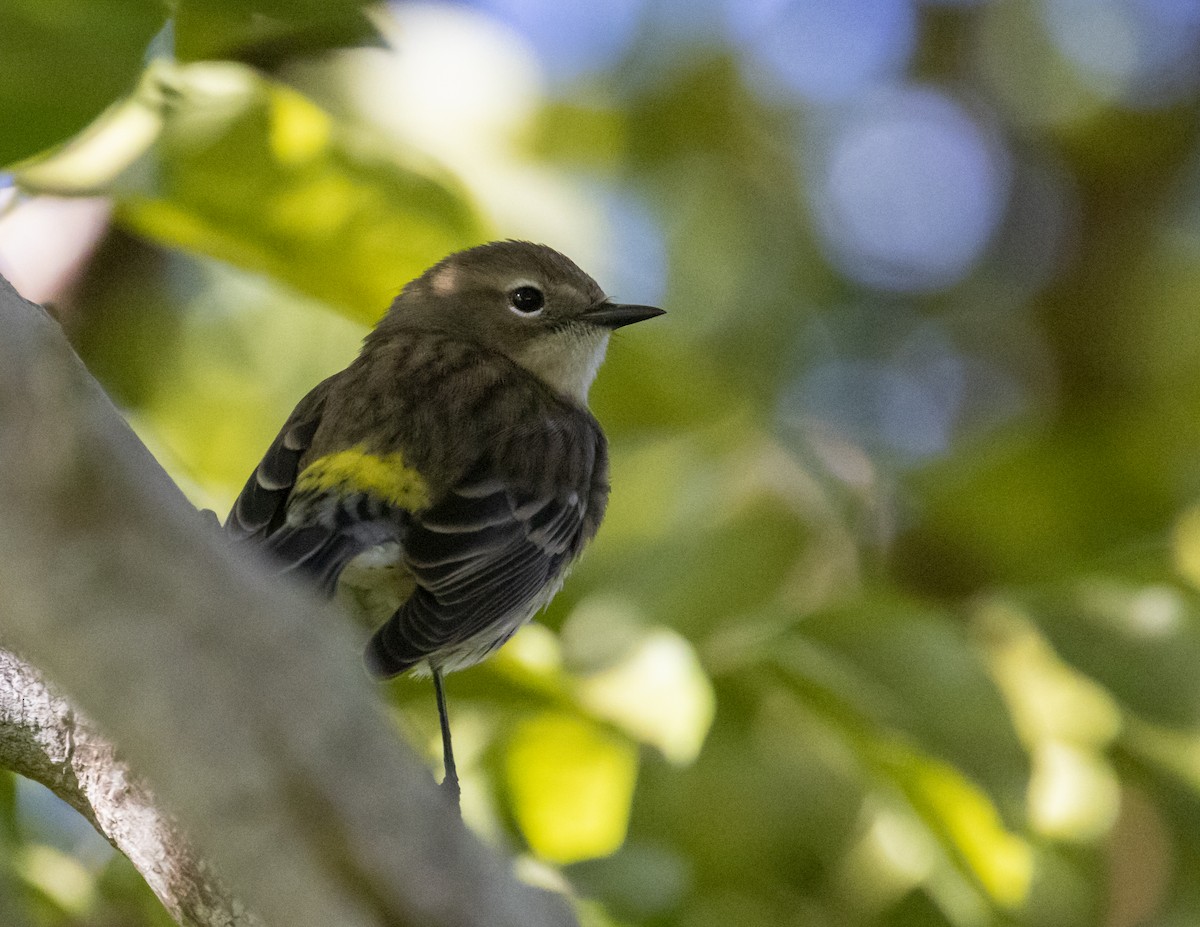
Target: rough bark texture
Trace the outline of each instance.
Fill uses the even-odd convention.
[[[575,922],[562,899],[516,883],[502,863],[463,829],[425,769],[397,737],[359,663],[357,647],[344,621],[233,549],[193,510],[72,354],[56,324],[0,281],[0,639],[44,673],[119,746],[121,756],[146,779],[210,864],[267,924],[295,927],[437,927],[570,925]],[[94,774],[99,792],[132,788],[129,814],[151,799],[100,740],[71,757],[69,706],[50,697],[61,718],[28,734],[41,745],[47,778],[60,783],[71,780],[86,798]],[[173,850],[198,873],[208,872],[183,845],[160,806],[146,812],[162,826],[149,843],[124,849],[165,899],[173,875],[157,871]],[[224,902],[234,924],[250,923],[233,903]],[[106,825],[93,802],[89,813],[104,833]]]

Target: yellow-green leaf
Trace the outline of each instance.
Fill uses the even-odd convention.
[[[505,759],[505,772],[514,815],[533,852],[546,860],[564,864],[609,854],[619,848],[626,834],[638,763],[636,746],[583,719],[563,713],[544,713],[521,723],[509,741]]]

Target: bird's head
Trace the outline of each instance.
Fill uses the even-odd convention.
[[[663,314],[657,307],[612,303],[595,281],[566,256],[544,245],[503,240],[451,254],[406,286],[392,306],[382,328],[435,331],[476,342],[501,353],[528,370],[561,393],[583,404],[605,352],[611,330]]]

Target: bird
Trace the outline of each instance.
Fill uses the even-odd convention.
[[[452,253],[404,286],[347,367],[318,384],[296,405],[234,503],[225,525],[228,536],[266,551],[279,573],[300,577],[321,593],[335,598],[376,627],[363,656],[369,674],[383,680],[406,672],[432,676],[442,740],[444,773],[442,786],[457,809],[461,798],[443,682],[445,673],[475,665],[497,650],[557,593],[569,569],[600,527],[610,492],[607,439],[588,407],[588,395],[614,330],[664,314],[658,307],[614,302],[573,260],[543,244],[506,239]]]

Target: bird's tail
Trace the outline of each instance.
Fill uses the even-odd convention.
[[[400,674],[422,662],[424,655],[417,654],[403,635],[399,621],[393,616],[374,633],[367,645],[364,654],[364,663],[369,673],[377,679],[388,679]]]

